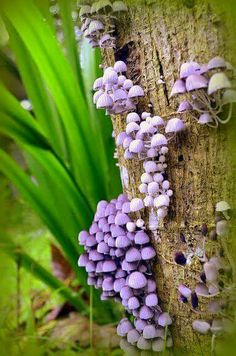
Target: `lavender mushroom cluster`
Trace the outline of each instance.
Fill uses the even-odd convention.
[[[102,77],[97,78],[94,83],[93,88],[96,91],[93,97],[93,101],[96,105],[97,109],[105,109],[108,114],[122,114],[131,111],[135,109],[137,104],[140,97],[144,96],[144,92],[142,88],[138,85],[134,85],[132,81],[126,78],[124,74],[127,70],[126,64],[122,61],[118,61],[114,63],[114,67],[108,67],[104,69],[104,73]]]
[[[174,84],[171,92],[171,96],[184,96],[184,100],[180,103],[177,111],[180,113],[187,112],[198,121],[199,124],[206,124],[212,127],[217,127],[219,123],[226,124],[230,119],[232,115],[232,105],[236,102],[235,79],[235,70],[229,62],[226,62],[222,57],[214,57],[206,64],[201,65],[196,62],[187,62],[182,64],[180,70],[179,77]],[[225,118],[222,116],[224,107],[228,108],[228,113]]]
[[[166,156],[168,152],[168,141],[185,128],[183,121],[179,118],[172,118],[165,122],[160,116],[153,116],[147,112],[142,112],[141,117],[135,112],[130,112],[126,118],[126,129],[118,134],[116,141],[117,147],[124,147],[124,159],[135,159],[142,160],[144,172],[141,176],[141,181],[139,187],[140,193],[144,196],[143,199],[135,198],[131,200],[131,211],[135,212],[147,207],[151,208],[149,230],[156,230],[158,226],[158,221],[162,219],[167,215],[167,211],[173,191],[170,188],[170,184],[166,177],[165,171],[167,167]]]
[[[108,0],[100,0],[95,2],[91,5],[82,5],[80,9],[79,16],[82,24],[81,29],[85,38],[87,39],[92,47],[109,48],[115,47],[115,38],[113,35],[115,27],[115,21],[118,15],[127,12],[127,7],[123,1],[114,1],[113,3]]]
[[[117,328],[118,335],[123,336],[130,346],[135,345],[140,349],[152,349],[156,351],[164,346],[165,327],[171,324],[171,320],[168,313],[162,313],[156,292],[156,284],[152,276],[152,270],[151,265],[156,254],[154,248],[151,246],[149,237],[145,231],[144,226],[140,227],[139,221],[133,221],[129,215],[131,211],[131,204],[126,195],[122,194],[117,198],[110,201],[100,201],[97,206],[97,210],[94,217],[94,220],[88,232],[84,231],[80,232],[79,237],[79,243],[85,247],[86,252],[80,256],[78,263],[80,267],[84,267],[88,273],[88,284],[102,289],[101,300],[112,298],[121,303],[134,318],[134,323],[126,319],[122,319]],[[168,333],[168,345],[171,346],[173,341]]]

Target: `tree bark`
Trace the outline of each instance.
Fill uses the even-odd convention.
[[[202,266],[197,259],[187,267],[183,268],[173,263],[173,252],[178,251],[188,252],[187,244],[182,242],[179,233],[183,233],[189,245],[194,249],[202,244],[201,227],[204,223],[211,229],[214,225],[214,208],[216,203],[221,200],[230,201],[230,194],[233,190],[231,181],[227,176],[232,162],[227,141],[229,128],[222,125],[217,130],[201,126],[185,113],[182,117],[186,124],[186,130],[182,133],[171,143],[169,149],[167,175],[174,193],[168,215],[159,231],[160,242],[152,235],[158,258],[154,270],[161,305],[164,311],[169,310],[173,321],[171,328],[174,344],[180,354],[209,355],[211,348],[211,334],[201,335],[192,330],[192,320],[202,318],[206,320],[212,320],[212,315],[206,314],[202,315],[198,312],[206,312],[207,303],[201,299],[197,313],[189,304],[179,303],[177,287],[180,283],[184,283],[194,290],[196,279],[202,271]],[[186,61],[194,60],[204,63],[217,55],[226,56],[226,49],[224,22],[206,1],[199,0],[193,1],[179,1],[160,0],[129,6],[129,12],[117,21],[117,50],[103,50],[104,64],[109,65],[114,64],[114,60],[124,60],[128,66],[127,77],[143,87],[145,91],[145,97],[138,106],[138,112],[149,111],[166,119],[172,115],[176,110],[179,100],[170,97],[171,88],[178,75],[181,64]],[[129,178],[129,187],[124,189],[131,198],[141,195],[138,190],[141,174],[143,173],[142,162],[135,160],[126,161],[123,157],[123,149],[118,149],[118,163],[127,169]],[[125,126],[125,116],[114,116],[112,118],[115,135],[124,130]],[[210,256],[214,250],[221,250],[220,241],[212,241],[208,240],[206,249]],[[148,209],[142,217],[148,221]],[[164,80],[164,84],[157,84],[160,79]]]

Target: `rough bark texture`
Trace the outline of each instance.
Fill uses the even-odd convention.
[[[168,156],[168,178],[174,191],[168,216],[160,230],[161,242],[157,242],[153,235],[153,243],[156,248],[158,258],[155,268],[155,273],[161,304],[164,310],[169,310],[174,322],[171,329],[175,345],[179,351],[183,350],[184,354],[209,355],[211,347],[211,336],[198,334],[192,330],[192,321],[203,316],[191,309],[190,304],[183,304],[178,301],[177,285],[182,282],[193,288],[196,283],[196,278],[202,270],[202,265],[197,261],[184,269],[173,263],[173,251],[187,251],[187,245],[180,240],[180,231],[184,234],[188,242],[194,248],[201,245],[201,227],[204,222],[210,227],[214,225],[214,207],[217,201],[224,200],[229,200],[230,181],[225,178],[231,164],[227,143],[228,129],[222,126],[217,130],[202,126],[187,115],[183,116],[187,129],[171,143]],[[108,65],[114,64],[114,59],[124,60],[128,66],[127,76],[136,83],[140,83],[145,90],[145,97],[139,105],[139,112],[150,111],[167,119],[176,109],[178,100],[170,98],[171,87],[177,78],[180,65],[185,61],[196,60],[203,64],[216,55],[225,55],[224,30],[223,23],[204,0],[174,2],[166,0],[144,5],[133,5],[130,9],[128,14],[117,22],[117,48],[115,52],[108,50],[104,50],[104,62]],[[138,189],[142,172],[142,164],[136,160],[124,161],[123,156],[123,150],[118,150],[118,164],[127,168],[129,177],[129,186],[127,190],[130,197],[140,196]],[[115,135],[124,130],[125,124],[125,118],[120,116],[112,117]],[[207,251],[220,250],[219,241],[208,243]],[[206,307],[206,302],[200,300],[198,311],[204,311]],[[204,319],[211,319],[212,315],[203,315]],[[157,84],[160,78],[164,80],[165,84]],[[144,217],[148,218],[148,210]]]

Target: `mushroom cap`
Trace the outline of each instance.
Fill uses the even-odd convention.
[[[214,263],[209,262],[205,262],[203,266],[206,277],[206,280],[209,282],[215,282],[217,279],[218,275],[218,271]]]
[[[108,0],[100,0],[92,4],[95,6],[95,12],[101,12],[103,13],[104,11],[108,12],[112,11],[113,7],[112,3]]]
[[[82,253],[84,254],[81,254],[78,260],[78,266],[81,267],[86,267],[87,263],[89,262],[89,258],[87,253]]]
[[[86,271],[86,272],[90,273],[91,272],[95,272],[96,268],[96,266],[94,262],[92,261],[88,261],[88,262],[85,267]]]
[[[222,99],[222,101],[221,99],[223,105],[229,104],[231,103],[235,103],[236,101],[236,90],[231,89],[227,89],[223,94]]]
[[[207,66],[208,70],[210,70],[220,68],[226,68],[226,64],[225,60],[221,57],[219,56],[217,56],[213,58],[208,62]]]
[[[172,97],[178,94],[182,94],[186,92],[186,86],[184,80],[180,79],[176,80],[172,88],[171,92],[170,97]]]
[[[128,137],[124,139],[123,143],[123,147],[124,149],[128,149],[130,145],[133,140],[131,136],[126,136]]]
[[[88,232],[84,230],[85,231],[81,231],[78,236],[78,240],[80,245],[85,245],[86,243],[87,238],[90,236]]]
[[[227,236],[229,232],[229,228],[228,223],[226,220],[221,220],[216,223],[216,231],[217,235],[223,237]]]
[[[201,67],[197,62],[193,62],[193,61],[191,62],[187,62],[182,64],[180,70],[180,78],[183,79],[187,78],[188,76],[197,72],[201,69]]]
[[[125,225],[129,222],[131,221],[131,220],[127,214],[123,213],[117,213],[116,217],[115,218],[115,225]]]
[[[121,288],[120,293],[120,295],[122,299],[126,299],[127,300],[132,297],[133,297],[133,292],[131,288],[129,286],[125,285]]]
[[[96,105],[97,109],[107,109],[112,107],[113,105],[113,101],[110,95],[109,95],[105,93],[101,95],[98,99]]]
[[[164,179],[163,175],[160,173],[155,173],[153,177],[154,181],[158,183],[161,183]]]
[[[222,72],[213,74],[210,80],[208,86],[208,95],[210,95],[214,93],[219,90],[231,88],[231,83],[225,73]]]
[[[211,329],[210,329],[213,334],[218,334],[222,332],[224,328],[224,323],[222,319],[213,319],[211,327]]]
[[[123,84],[123,88],[126,90],[129,90],[133,85],[133,84],[132,80],[128,79],[126,79]]]
[[[136,224],[133,222],[128,222],[126,225],[127,230],[130,232],[134,232],[136,229]]]
[[[116,61],[114,65],[114,70],[119,73],[124,72],[128,71],[127,70],[127,67],[125,63],[126,62],[120,61]]]
[[[182,284],[180,284],[178,288],[178,290],[182,296],[183,295],[185,298],[189,298],[190,297],[192,292],[191,291],[189,288]]]
[[[152,124],[146,121],[142,121],[140,124],[140,133],[143,134],[152,134],[156,132],[157,130]]]
[[[173,118],[169,120],[168,120],[167,124],[165,128],[165,132],[168,133],[178,132],[184,130],[185,126],[183,121],[181,119],[177,118]]]
[[[157,305],[158,303],[158,299],[156,293],[151,293],[147,295],[145,299],[145,304],[150,307],[153,307]]]
[[[121,268],[117,269],[117,270],[115,274],[115,278],[119,278],[126,277],[127,273],[123,270]]]
[[[141,254],[139,250],[135,247],[131,247],[127,252],[126,251],[125,258],[127,262],[131,262],[140,261],[141,259]]]
[[[180,102],[179,106],[177,110],[177,112],[183,112],[187,111],[192,110],[192,106],[187,100],[183,100],[185,101]]]
[[[108,254],[110,249],[109,248],[108,244],[103,241],[102,241],[98,243],[97,250],[98,252],[104,254]]]
[[[120,226],[118,226],[114,224],[113,223],[110,227],[112,237],[116,237],[120,236],[125,235],[125,230]]]
[[[153,339],[157,337],[157,330],[156,330],[155,326],[150,324],[151,325],[146,325],[143,330],[143,337],[146,339]]]
[[[108,277],[104,278],[102,285],[103,292],[104,291],[111,291],[113,290],[113,286],[114,282],[112,277]]]
[[[130,203],[130,208],[131,212],[135,212],[140,210],[144,208],[144,205],[142,199],[138,198],[133,198]]]
[[[138,317],[137,316],[137,320],[136,318],[134,322],[135,327],[139,332],[143,331],[144,327],[148,324],[147,323],[145,320],[141,319]]]
[[[138,131],[140,129],[139,125],[135,122],[131,122],[127,124],[126,128],[126,132],[128,135],[132,133],[133,132]]]
[[[154,201],[153,197],[149,196],[146,196],[143,201],[144,201],[145,208],[146,207],[152,207],[153,205],[153,201]]]
[[[117,267],[114,261],[110,260],[110,261],[108,260],[106,261],[104,261],[103,264],[103,272],[112,272],[116,270],[117,268]]]
[[[100,261],[104,259],[104,258],[103,254],[100,253],[96,250],[91,250],[89,253],[89,259],[95,262],[98,261]]]
[[[117,334],[122,337],[126,336],[127,335],[129,331],[133,329],[132,323],[126,318],[125,318],[121,320],[117,327]]]
[[[88,32],[89,30],[89,34],[94,34],[96,32],[102,31],[104,28],[104,26],[102,22],[97,20],[92,20],[89,25]]]
[[[131,310],[139,308],[140,304],[140,303],[137,297],[133,296],[129,298],[128,303],[128,308]]]
[[[202,295],[204,296],[209,294],[209,292],[207,286],[203,283],[197,283],[197,285],[195,287],[195,291],[198,296],[202,296]]]
[[[172,321],[168,313],[166,312],[163,313],[162,312],[158,318],[158,324],[163,327],[165,327],[172,324]]]
[[[153,259],[156,255],[156,253],[153,247],[149,246],[142,248],[141,253],[142,259],[144,260],[148,260]]]
[[[210,122],[213,122],[213,120],[212,116],[208,113],[207,112],[202,114],[201,114],[198,120],[198,123],[201,124],[206,124]]]
[[[130,213],[130,202],[124,202],[122,206],[122,213],[123,213],[127,214]],[[129,222],[128,220],[127,224]]]
[[[84,17],[86,15],[90,14],[91,7],[88,5],[82,5],[80,9],[79,15],[80,17]]]
[[[116,238],[115,245],[117,248],[126,248],[130,246],[131,244],[130,238],[129,240],[127,237],[128,236],[122,235],[120,236],[119,236]]]
[[[123,270],[129,272],[133,271],[137,269],[137,262],[128,262],[125,260],[123,260],[121,266]]]
[[[154,182],[149,183],[147,189],[149,195],[154,196],[158,193],[159,189],[159,185],[158,183],[153,181]]]
[[[96,104],[98,99],[104,92],[102,89],[100,89],[94,93],[93,98],[93,103]]]
[[[147,150],[147,157],[152,158],[156,157],[158,154],[156,149],[155,148],[151,148]]]
[[[142,87],[138,85],[134,85],[129,89],[128,96],[130,98],[135,98],[144,96],[144,92],[142,88],[140,88]]]
[[[143,141],[139,139],[136,139],[132,141],[129,146],[129,151],[133,153],[141,153],[143,151],[144,147],[144,143]]]
[[[201,320],[194,320],[192,324],[193,329],[198,332],[202,334],[206,334],[210,329],[210,324],[208,322]]]
[[[165,194],[161,194],[155,198],[154,201],[154,205],[157,209],[158,208],[165,206],[169,206],[170,200],[169,196]]]
[[[128,284],[131,288],[136,289],[140,289],[145,287],[147,283],[147,280],[144,274],[140,272],[136,271],[134,272],[132,272],[129,277]]]
[[[161,126],[163,126],[165,123],[163,119],[159,116],[154,116],[147,119],[147,121],[152,125],[156,127]]]
[[[158,338],[152,341],[152,350],[155,352],[162,352],[164,350],[165,344],[164,340],[160,338]]]
[[[200,89],[207,88],[208,86],[208,81],[203,75],[197,74],[191,74],[186,80],[186,88],[188,92]]]
[[[144,305],[140,308],[139,317],[144,320],[148,320],[152,318],[153,317],[153,313],[152,309],[145,305]]]
[[[166,144],[168,143],[166,137],[162,134],[158,133],[154,135],[151,140],[151,147],[155,148],[156,147],[164,145],[168,145]]]
[[[140,338],[138,340],[137,345],[138,349],[145,350],[150,350],[152,345],[151,341],[143,338],[141,335]]]
[[[96,265],[96,271],[94,272],[98,273],[102,273],[103,271],[103,261],[99,261]],[[103,277],[102,280],[103,282]],[[102,285],[101,283],[101,285],[100,288]]]
[[[92,224],[89,229],[89,233],[92,235],[97,233],[98,231],[99,233],[99,228],[97,223],[96,222],[92,223]]]
[[[152,182],[153,180],[153,178],[151,174],[146,172],[142,174],[141,177],[141,181],[142,183],[146,183],[147,184]]]
[[[104,71],[103,78],[103,84],[105,84],[116,85],[118,82],[118,76],[117,72],[112,69],[108,68]]]
[[[153,161],[144,161],[143,166],[146,173],[153,173],[157,171],[158,169],[157,164]]]
[[[136,112],[132,112],[128,114],[126,118],[126,123],[128,124],[132,122],[140,122],[140,117]]]
[[[216,208],[215,208],[217,212],[223,212],[231,209],[229,204],[225,201],[221,201],[216,204]]]
[[[138,340],[140,336],[139,332],[134,328],[135,329],[130,330],[127,335],[127,340],[130,344],[135,345]]]
[[[127,99],[127,94],[125,90],[121,89],[116,89],[113,94],[113,101],[114,103],[119,101],[123,101]]]
[[[86,240],[86,247],[92,247],[98,244],[97,243],[97,242],[95,237],[90,235],[89,235]]]
[[[125,286],[126,282],[124,278],[119,278],[114,281],[114,285],[113,287],[115,292],[117,292],[117,293],[121,291],[121,289]]]
[[[135,235],[135,236],[134,240],[136,244],[141,245],[145,245],[143,244],[149,243],[150,239],[148,235],[143,231],[138,231]]]

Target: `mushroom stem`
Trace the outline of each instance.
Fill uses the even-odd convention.
[[[232,115],[233,105],[231,102],[229,105],[229,110],[227,118],[224,120],[223,120],[218,117],[218,121],[222,124],[224,124],[228,123],[231,118]]]

